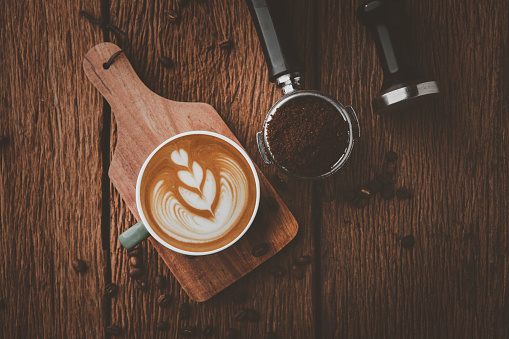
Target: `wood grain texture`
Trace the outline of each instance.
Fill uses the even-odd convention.
[[[353,209],[341,199],[322,203],[321,252],[321,335],[325,338],[366,338],[505,338],[509,336],[508,261],[508,137],[508,16],[508,3],[497,1],[408,1],[406,11],[409,18],[408,46],[418,69],[440,84],[442,95],[436,103],[402,115],[377,117],[371,113],[369,103],[378,93],[382,78],[370,34],[355,20],[354,13],[360,1],[323,1],[319,7],[319,43],[321,88],[357,109],[361,126],[362,140],[348,165],[332,180],[326,184],[326,197],[365,183],[380,170],[385,151],[393,150],[399,154],[397,185],[411,187],[416,196],[410,201],[372,199],[364,209]],[[400,238],[410,233],[416,238],[414,250],[401,248]]]
[[[112,22],[127,31],[133,43],[127,54],[136,71],[149,88],[162,96],[173,100],[206,102],[213,106],[260,168],[277,188],[279,193],[299,222],[299,236],[278,255],[213,299],[200,305],[191,301],[192,314],[190,320],[185,321],[176,316],[179,305],[189,300],[156,254],[152,245],[144,246],[144,258],[147,272],[145,277],[151,284],[156,274],[169,275],[169,292],[175,299],[168,309],[159,309],[154,302],[162,292],[152,286],[147,292],[137,292],[134,283],[126,279],[125,253],[119,250],[116,238],[126,227],[123,220],[131,218],[114,192],[113,219],[117,224],[112,224],[112,267],[115,279],[130,289],[120,295],[112,310],[112,322],[120,324],[133,337],[152,336],[156,337],[175,336],[179,328],[185,325],[203,327],[209,323],[215,327],[215,337],[224,339],[226,329],[230,327],[238,328],[244,337],[257,337],[272,329],[283,337],[305,335],[312,337],[314,333],[312,299],[312,269],[308,267],[304,280],[296,280],[287,276],[279,281],[268,274],[271,265],[280,264],[287,269],[296,258],[303,254],[313,254],[313,242],[311,225],[310,184],[304,183],[278,184],[273,168],[264,166],[257,152],[254,134],[260,130],[265,113],[280,95],[275,87],[269,84],[262,53],[245,4],[240,1],[218,1],[196,2],[179,11],[181,16],[180,23],[171,23],[166,11],[178,9],[175,3],[158,2],[136,3],[112,2]],[[297,22],[306,22],[297,31],[302,35],[299,46],[304,52],[312,34],[304,31],[312,27],[312,15],[306,2],[299,2],[298,11],[290,12]],[[233,320],[234,314],[243,307],[255,308],[262,314],[259,323],[242,323]],[[172,69],[166,70],[157,62],[160,56],[168,56],[176,63]],[[168,332],[158,333],[154,327],[157,320],[166,320],[171,324]],[[249,297],[245,303],[238,304],[233,301],[233,295],[240,291],[247,291]],[[230,37],[235,45],[231,51],[220,50],[218,43]],[[295,327],[296,322],[306,325]]]
[[[0,135],[8,137],[8,142],[0,146],[0,299],[4,299],[5,307],[0,307],[0,338],[95,337],[104,328],[102,292],[104,287],[105,254],[101,246],[101,181],[102,169],[100,143],[100,134],[102,127],[101,98],[84,76],[81,66],[82,55],[94,44],[101,41],[100,33],[78,17],[79,8],[99,6],[97,1],[89,2],[77,1],[27,2],[4,1],[0,4],[1,20],[0,39],[2,43],[0,54],[1,109],[0,118]],[[88,264],[88,272],[78,275],[70,264],[77,256]]]
[[[362,136],[350,161],[334,178],[317,185],[286,180],[280,185],[273,168],[262,165],[253,140],[269,107],[281,94],[268,81],[263,56],[243,1],[191,0],[176,24],[169,21],[166,10],[178,8],[175,1],[111,1],[111,22],[129,33],[132,43],[127,54],[141,80],[154,92],[173,100],[211,103],[272,183],[298,221],[300,229],[296,239],[272,259],[212,299],[202,304],[190,301],[150,243],[142,245],[148,291],[140,291],[128,276],[128,259],[117,241],[119,234],[136,221],[112,185],[110,254],[100,249],[101,195],[101,162],[102,100],[86,79],[80,65],[87,50],[101,41],[99,30],[77,16],[80,7],[98,16],[100,2],[1,2],[0,96],[0,134],[9,136],[9,143],[0,145],[0,264],[0,322],[0,338],[104,337],[102,327],[111,323],[123,328],[122,338],[175,338],[180,327],[214,325],[214,338],[224,338],[226,327],[238,328],[242,338],[257,338],[270,329],[283,338],[509,338],[508,182],[509,42],[508,1],[407,0],[411,56],[424,74],[439,81],[444,94],[436,103],[403,117],[373,117],[368,103],[377,95],[382,80],[371,37],[357,22],[353,12],[362,1],[285,0],[301,55],[307,64],[306,87],[323,90],[355,108],[360,119]],[[352,208],[339,197],[344,190],[364,183],[380,170],[384,153],[393,148],[399,155],[398,184],[414,188],[414,200],[385,202],[376,197],[362,210]],[[301,254],[311,254],[316,261],[305,269],[304,280],[271,277],[268,269],[277,264],[287,269]],[[161,293],[152,282],[157,274],[167,275],[171,306],[163,309],[155,304]],[[121,288],[109,306],[102,298],[104,280],[109,281],[108,268],[111,254],[111,279]],[[234,313],[245,307],[259,310],[260,322],[235,322]],[[78,255],[89,263],[89,272],[78,279],[69,262]],[[400,237],[413,233],[417,243],[412,251],[401,248]],[[191,318],[185,321],[177,315],[180,304],[190,302]],[[229,53],[218,48],[217,43],[230,36],[236,45]],[[165,54],[176,63],[172,69],[164,69],[156,60]],[[159,333],[154,327],[159,320],[169,321],[169,331]],[[244,303],[233,302],[233,295],[244,290],[249,296]],[[111,142],[113,155],[118,131],[113,123]]]

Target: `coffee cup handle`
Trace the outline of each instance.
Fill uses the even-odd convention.
[[[147,238],[150,234],[145,226],[142,221],[140,221],[125,231],[119,236],[119,240],[122,246],[128,250],[133,248]]]

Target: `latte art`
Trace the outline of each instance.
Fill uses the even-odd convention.
[[[222,139],[208,135],[187,135],[167,144],[156,153],[147,166],[141,188],[142,203],[144,214],[152,228],[164,241],[182,250],[202,252],[219,248],[231,242],[240,235],[251,219],[255,207],[256,195],[256,184],[249,164],[239,151]]]

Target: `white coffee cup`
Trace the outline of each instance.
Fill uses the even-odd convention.
[[[260,197],[260,189],[259,178],[255,167],[252,161],[246,152],[237,143],[226,137],[217,133],[206,131],[192,131],[176,135],[168,139],[159,145],[146,159],[139,173],[136,188],[136,198],[138,211],[141,219],[138,223],[134,225],[120,235],[119,238],[120,243],[128,250],[133,248],[138,244],[149,236],[151,236],[164,246],[174,251],[182,254],[198,256],[216,253],[227,248],[239,240],[247,231],[250,227],[256,215],[258,209]],[[215,137],[225,141],[232,146],[239,152],[249,165],[251,173],[244,173],[248,175],[252,174],[255,182],[256,190],[256,198],[254,202],[255,205],[250,220],[239,235],[233,240],[219,248],[202,252],[190,251],[184,250],[171,245],[162,239],[153,229],[147,219],[144,211],[142,207],[140,190],[141,186],[142,178],[144,178],[145,170],[153,157],[161,148],[175,140],[190,135],[207,135]]]

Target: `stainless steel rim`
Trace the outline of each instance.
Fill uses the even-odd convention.
[[[343,105],[333,98],[321,92],[312,90],[296,90],[284,96],[273,105],[267,114],[263,126],[263,141],[267,155],[270,160],[275,166],[286,174],[292,177],[305,180],[316,180],[323,179],[337,172],[342,167],[349,157],[352,151],[354,144],[354,123],[358,123],[352,120],[348,111]],[[289,171],[278,163],[274,158],[269,145],[267,137],[267,126],[277,110],[279,108],[289,101],[302,96],[311,96],[318,97],[332,104],[342,115],[349,124],[349,139],[350,137],[348,148],[335,165],[330,171],[319,176],[311,177],[300,176]]]
[[[440,93],[437,83],[434,81],[427,81],[414,84],[407,84],[403,87],[386,92],[373,100],[372,105],[375,113],[379,114],[388,112],[391,109],[405,108],[414,103],[415,99]]]

